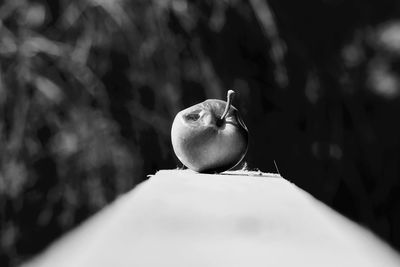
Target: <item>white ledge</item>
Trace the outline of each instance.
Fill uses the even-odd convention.
[[[187,170],[165,170],[159,172],[100,212],[82,225],[51,246],[48,250],[24,266],[69,266],[73,267],[88,266],[136,266],[140,267],[155,266],[263,266],[387,266],[400,266],[400,257],[394,250],[370,232],[340,215],[305,192],[278,175],[255,172],[232,172],[221,175],[198,174]]]

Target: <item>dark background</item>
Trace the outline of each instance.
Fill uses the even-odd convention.
[[[180,110],[209,98],[224,99],[228,88],[237,91],[234,104],[240,111],[250,131],[250,145],[246,160],[250,169],[258,168],[267,172],[275,172],[274,159],[282,175],[335,209],[372,230],[396,248],[400,249],[400,119],[400,0],[319,0],[299,1],[277,0],[217,0],[213,1],[159,0],[54,0],[28,1],[2,0],[0,9],[0,266],[16,265],[39,252],[55,239],[159,169],[180,167],[173,153],[170,142],[170,127],[175,114]]]

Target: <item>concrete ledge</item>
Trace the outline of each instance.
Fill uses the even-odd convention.
[[[278,175],[242,172],[231,172],[220,175],[197,174],[188,170],[165,170],[159,172],[76,229],[57,242],[41,255],[24,266],[86,266],[175,266],[353,266],[400,266],[400,257],[395,251],[368,231],[338,214],[305,192]]]

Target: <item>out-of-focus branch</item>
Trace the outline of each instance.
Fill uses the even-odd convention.
[[[265,36],[271,43],[271,49],[269,53],[275,65],[275,69],[274,73],[275,79],[277,83],[280,87],[286,87],[288,83],[288,79],[287,72],[284,61],[285,53],[285,46],[283,41],[280,37],[278,31],[271,9],[265,0],[249,0],[250,3],[261,27]]]

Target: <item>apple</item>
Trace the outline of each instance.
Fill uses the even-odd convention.
[[[233,89],[227,92],[227,102],[216,99],[209,99],[181,111],[176,115],[172,125],[171,134],[171,139],[174,151],[179,160],[188,168],[198,172],[209,173],[222,172],[231,169],[241,162],[247,152],[248,144],[248,131],[238,111],[232,104],[234,93]]]

